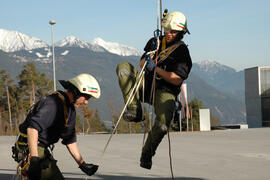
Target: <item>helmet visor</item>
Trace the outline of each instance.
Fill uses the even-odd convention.
[[[81,93],[80,96],[86,98],[84,99],[88,100],[92,97],[94,97],[88,94]]]
[[[180,32],[181,31],[172,30],[169,28],[164,28],[165,33],[176,34]]]

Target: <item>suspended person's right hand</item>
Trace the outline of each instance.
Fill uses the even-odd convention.
[[[90,164],[83,162],[79,167],[84,173],[90,176],[94,174],[95,174],[95,173],[98,169],[99,166],[98,165]]]
[[[145,56],[146,66],[147,70],[152,71],[155,69],[156,65],[156,63],[154,63],[154,61],[149,57],[151,56],[147,55]]]
[[[41,177],[41,165],[40,158],[36,156],[32,156],[30,159],[30,164],[27,172],[29,180],[39,180]]]
[[[157,39],[158,38],[154,37],[150,39],[147,43],[144,49],[145,52],[148,52],[153,51],[157,49],[158,41],[157,43]]]

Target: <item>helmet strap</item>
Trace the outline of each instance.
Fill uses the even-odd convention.
[[[79,98],[81,93],[76,89],[75,88],[72,88],[68,89],[71,93],[73,97],[73,101],[72,104],[74,104],[78,98]]]

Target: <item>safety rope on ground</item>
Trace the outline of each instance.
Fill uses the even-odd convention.
[[[173,180],[174,180],[173,169],[172,159],[171,148],[170,135],[169,130],[168,128],[168,132],[166,133],[168,133],[168,137],[169,151],[169,156],[170,164],[170,168],[172,179]]]

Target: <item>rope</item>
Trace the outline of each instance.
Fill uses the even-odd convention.
[[[127,106],[134,98],[134,97],[140,86],[140,84],[142,81],[143,80],[144,82],[144,70],[146,66],[146,62],[145,62],[139,74],[138,79],[137,79],[133,88],[131,91],[131,92],[127,101],[121,113],[113,130],[107,142],[101,155],[97,164],[100,165],[105,153],[110,141],[111,141],[112,137],[116,130],[119,124],[125,110],[126,110]],[[88,178],[89,177],[85,176],[85,180],[88,180]]]
[[[162,0],[160,0],[160,24],[161,34],[162,36],[162,24],[161,26],[163,17],[162,8]]]
[[[142,90],[142,101],[144,104],[145,100],[145,96],[144,98],[145,92],[145,72],[143,72],[143,75],[144,79],[143,77]],[[146,132],[146,128],[143,120],[142,122],[143,133],[143,137],[142,148],[143,148],[145,142]],[[148,126],[147,127],[148,129]]]
[[[162,0],[157,0],[158,7],[157,8],[157,47],[156,52],[155,63],[158,64],[158,61],[159,57],[158,52],[160,45],[160,40],[159,38],[160,34],[158,34],[163,32],[158,30],[159,26],[159,22],[161,22],[161,17],[160,19],[162,13],[162,9],[161,4],[162,4]],[[154,73],[151,90],[150,99],[151,101],[152,99],[152,112],[151,121],[149,122],[153,122],[154,107],[155,99],[155,83],[157,71],[156,73],[156,68],[155,67]],[[169,128],[168,131],[168,135],[169,151],[170,167],[172,178],[174,180],[173,170],[172,163],[171,148],[169,132]],[[150,140],[152,140],[152,124],[150,127]],[[180,44],[173,47],[176,48],[171,51],[171,52],[175,50]],[[151,154],[152,152],[152,145],[151,147]],[[159,10],[159,6],[160,4],[160,8]],[[153,143],[151,142],[150,142],[151,144]],[[159,14],[160,13],[160,17]],[[152,98],[153,96],[153,100]],[[159,11],[160,9],[160,12]]]
[[[159,17],[160,11],[159,13],[160,9],[159,10],[161,0],[157,0],[157,29],[159,29],[160,15]]]
[[[23,162],[23,160],[21,160],[18,164],[16,170],[16,174],[13,176],[12,180],[18,180],[19,179],[20,171],[20,167]],[[22,177],[21,178],[22,180]]]
[[[169,150],[169,154],[170,164],[170,168],[172,179],[173,180],[174,180],[173,169],[172,161],[171,148],[171,144],[170,139],[169,128],[168,131],[168,136]]]
[[[143,78],[143,72],[146,66],[146,62],[145,62],[140,72],[137,80],[131,92],[130,93],[129,97],[121,113],[113,130],[108,140],[100,157],[98,165],[102,164],[101,163],[101,161],[104,155],[109,143],[111,140],[111,139],[117,128],[124,113],[125,109],[126,109],[128,104],[132,101],[135,95],[139,88],[141,82]]]

